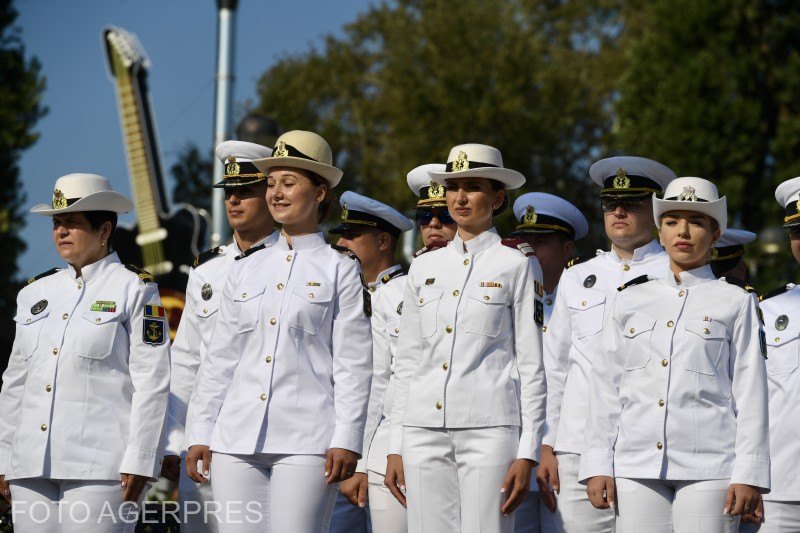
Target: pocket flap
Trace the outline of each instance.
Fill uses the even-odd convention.
[[[580,311],[586,310],[604,304],[606,300],[606,294],[599,292],[593,291],[591,292],[584,292],[575,296],[572,300],[568,302],[568,306],[572,309]]]
[[[479,288],[471,289],[467,294],[468,297],[486,304],[493,305],[505,305],[509,303],[509,297],[507,291],[500,288],[493,288],[487,287],[485,288]]]
[[[239,287],[234,295],[234,301],[239,302],[245,302],[253,299],[262,295],[266,286],[260,285],[258,286],[251,286]]]
[[[331,287],[325,286],[301,286],[299,287],[294,287],[292,291],[294,295],[310,303],[323,303],[330,302],[334,296]]]
[[[21,325],[26,325],[34,323],[48,316],[51,310],[47,309],[37,314],[34,314],[27,310],[18,312],[14,317],[15,322]]]
[[[775,324],[768,324],[763,328],[766,336],[766,343],[770,346],[780,346],[796,340],[800,334],[800,324],[795,321],[795,324],[790,323],[785,329],[779,330],[773,326]]]
[[[418,303],[420,307],[427,305],[432,302],[437,301],[441,299],[443,293],[442,289],[427,287],[420,288]]]
[[[705,339],[725,339],[727,335],[726,327],[721,323],[710,321],[691,321],[686,324],[685,329]]]
[[[115,321],[119,318],[121,312],[119,312],[86,311],[81,314],[82,319],[87,321],[93,324],[99,325]]]
[[[641,334],[654,330],[656,320],[648,317],[632,317],[625,325],[623,331],[623,335],[629,338],[633,338]]]

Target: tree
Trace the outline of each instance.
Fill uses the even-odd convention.
[[[210,213],[212,201],[211,187],[213,170],[213,159],[209,156],[204,156],[195,144],[191,144],[184,147],[177,156],[178,160],[170,169],[175,184],[173,190],[172,198],[174,203],[188,203],[198,209],[204,209]]]
[[[445,160],[449,147],[466,142],[480,142],[501,148],[505,166],[522,171],[528,179],[525,190],[546,190],[565,196],[580,206],[595,205],[596,188],[589,184],[587,169],[598,146],[603,146],[611,126],[610,103],[621,67],[615,44],[620,8],[617,1],[467,0],[455,4],[430,0],[399,0],[374,6],[345,28],[344,38],[327,37],[323,50],[283,59],[260,78],[258,110],[275,118],[284,129],[311,129],[329,140],[345,177],[339,189],[353,189],[403,209],[415,203],[405,183],[406,173],[419,164]],[[515,222],[505,217],[505,230]]]
[[[0,0],[0,85],[3,89],[0,93],[0,200],[0,239],[3,243],[3,253],[0,257],[0,279],[7,280],[0,289],[0,345],[4,358],[9,353],[14,334],[13,317],[17,292],[21,286],[16,277],[18,272],[16,259],[27,248],[19,236],[24,220],[21,208],[26,199],[20,183],[18,162],[23,151],[33,145],[39,137],[33,129],[38,120],[46,114],[46,108],[42,105],[41,97],[45,87],[45,80],[40,74],[40,64],[36,58],[26,59],[24,47],[19,29],[13,26],[17,13],[10,0]]]

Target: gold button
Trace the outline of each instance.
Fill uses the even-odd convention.
[[[437,410],[441,410],[443,406],[442,402],[438,401],[437,401],[435,405],[435,406]]]
[[[40,427],[41,431],[47,431],[48,427],[47,424],[42,424]]]
[[[634,334],[635,332],[635,328],[630,328],[629,332],[630,334]]]
[[[282,290],[284,288],[284,284],[282,283],[278,283],[277,285],[277,289],[280,290]]]
[[[546,332],[547,330],[547,326],[543,326],[542,329],[543,332]]]
[[[710,330],[708,328],[704,328],[703,332],[706,334],[710,334]]]
[[[261,394],[260,397],[261,400],[264,401],[267,399],[267,395],[265,394]]]
[[[57,355],[58,353],[58,349],[56,348],[54,348],[52,352],[54,354],[52,355]]]
[[[668,360],[664,359],[662,359],[661,362],[662,367],[667,367],[668,365]]]
[[[625,271],[629,271],[630,269],[630,265],[626,264],[623,265],[623,270]]]
[[[209,313],[208,312],[208,309],[206,308],[205,308],[201,311],[205,314]]]
[[[449,366],[449,365],[446,361],[442,366],[443,370],[448,370]]]
[[[419,304],[423,304],[424,302],[424,298],[420,298],[419,300]]]
[[[266,363],[271,363],[272,359],[272,357],[267,355],[265,359]]]
[[[395,333],[399,333],[399,328],[395,328],[394,331]]]
[[[310,298],[308,299],[313,299],[315,297],[314,294],[315,293],[309,293],[308,297]]]
[[[101,322],[101,318],[97,317],[99,318],[97,318],[94,320],[98,323]]]
[[[63,321],[64,320],[67,320],[68,316],[67,312],[66,314],[65,312],[62,316]]]
[[[25,321],[27,322],[31,322],[31,319],[29,318]]]
[[[247,297],[247,293],[242,293],[241,297],[244,298],[246,298]]]
[[[465,259],[463,262],[464,265],[469,265],[470,261],[469,259]]]
[[[445,329],[447,333],[451,333],[453,330],[452,326],[448,325],[447,325]]]
[[[663,444],[661,442],[657,442],[656,445],[657,449],[659,450],[663,449]]]
[[[775,340],[775,342],[780,342],[781,338],[780,340],[780,337],[776,337]]]
[[[376,288],[377,287],[369,287],[369,291],[373,293],[375,292]]]
[[[684,296],[685,292],[684,290],[680,290],[678,293],[679,298],[680,297]]]
[[[271,318],[269,322],[271,325],[275,325],[277,323],[277,319],[275,318]]]
[[[484,300],[488,301],[489,299],[490,301],[490,296],[486,295],[485,297],[484,295]]]
[[[452,296],[458,296],[460,294],[459,290],[455,289],[457,290],[454,290],[452,294],[454,295]]]
[[[664,407],[665,403],[666,402],[662,399],[659,399],[658,404],[660,407]]]
[[[51,392],[52,390],[52,386],[48,384],[45,388],[46,392]]]
[[[666,325],[668,326],[666,327],[670,327],[670,328],[674,326],[674,322],[670,320],[671,321],[668,321]]]
[[[553,303],[554,302],[550,299],[548,299],[545,301],[546,305],[552,305]]]
[[[289,254],[286,258],[286,261],[289,262],[292,260],[292,256],[290,255]]]
[[[582,306],[586,306],[587,304],[587,302],[586,301],[582,301],[581,304]]]
[[[82,284],[80,283],[78,283],[77,286],[78,289],[81,289],[82,288]]]

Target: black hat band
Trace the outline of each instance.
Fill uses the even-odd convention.
[[[361,226],[388,232],[396,237],[400,235],[400,230],[385,220],[369,213],[353,210],[347,210],[347,214],[346,218],[342,218],[340,225],[333,229],[330,233],[340,233],[352,226]]]
[[[533,230],[538,230],[542,231],[546,230],[553,231],[559,231],[565,233],[569,236],[570,240],[574,240],[575,234],[575,229],[569,224],[563,220],[556,217],[537,213],[535,222],[530,224],[522,223],[516,227],[516,231]]]
[[[662,189],[661,185],[652,179],[642,176],[626,174],[622,179],[623,187],[618,186],[620,182],[620,176],[609,176],[603,180],[603,188],[600,195],[625,195],[629,196],[638,195],[646,195],[654,193],[661,193]]]
[[[450,173],[462,171],[467,170],[471,170],[479,168],[499,168],[497,165],[486,163],[472,161],[468,161],[456,160],[457,161],[450,162],[446,164],[445,172]],[[454,165],[464,164],[468,165],[466,167],[458,170],[453,170]]]
[[[272,156],[273,158],[284,157],[292,157],[305,159],[319,163],[319,161],[305,154],[291,145],[287,144],[284,141],[280,141],[274,148]]]
[[[226,172],[222,177],[228,179],[235,178],[266,178],[266,175],[260,172],[254,164],[250,162],[239,162],[234,164],[230,163],[226,165]],[[235,172],[231,172],[234,170],[235,168]]]

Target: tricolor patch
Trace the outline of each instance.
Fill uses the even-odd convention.
[[[153,305],[144,305],[144,316],[150,318],[165,318],[167,317],[165,308],[163,306]]]

